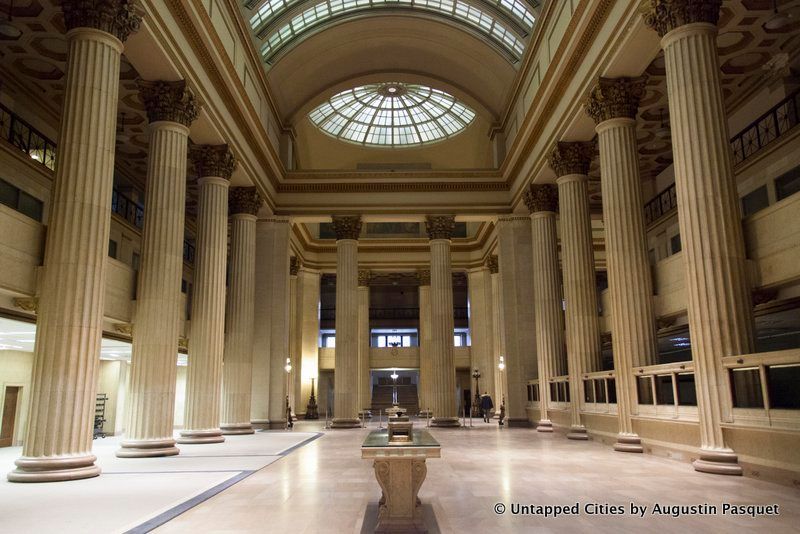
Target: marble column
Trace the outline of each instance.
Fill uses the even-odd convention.
[[[257,214],[262,204],[262,200],[255,187],[235,187],[230,190],[229,204],[230,224],[230,278],[227,301],[223,370],[223,387],[221,429],[223,434],[252,434],[254,430],[250,421],[255,301],[254,303],[256,228]]]
[[[645,78],[600,78],[591,92],[586,110],[596,123],[600,153],[607,263],[612,321],[613,349],[616,378],[619,432],[615,450],[623,452],[642,452],[641,442],[632,425],[631,415],[636,409],[636,389],[631,367],[656,364],[656,336],[651,275],[647,252],[636,135],[636,114],[640,98],[644,95]]]
[[[14,482],[43,482],[89,478],[100,474],[92,448],[95,391],[102,333],[106,261],[110,223],[110,205],[113,176],[120,57],[125,39],[138,28],[140,20],[133,10],[133,2],[121,0],[107,2],[102,18],[90,2],[62,1],[67,32],[68,49],[57,162],[37,318],[37,327],[31,383],[32,387],[27,429],[22,454],[8,480]]]
[[[371,274],[369,270],[358,270],[358,366],[359,412],[369,412],[371,408],[371,399],[372,395],[370,365],[370,322],[369,318],[370,308],[370,290],[369,286]]]
[[[531,224],[529,216],[515,215],[498,217],[498,234],[501,297],[504,334],[506,367],[504,372],[506,383],[507,416],[509,426],[530,426],[527,410],[527,382],[537,374],[536,354],[536,334],[533,303],[534,297],[531,268],[533,261]]]
[[[737,188],[732,166],[728,124],[721,88],[717,40],[717,29],[721,0],[680,1],[651,1],[651,10],[644,20],[662,36],[668,89],[679,222],[687,276],[688,314],[695,374],[701,442],[700,458],[693,463],[695,470],[712,473],[742,475],[737,456],[726,442],[721,423],[732,422],[732,403],[726,370],[722,365],[722,357],[754,352],[752,309],[750,291],[746,278],[744,242],[738,204]]]
[[[497,411],[500,403],[495,390],[495,371],[496,365],[494,355],[494,332],[492,302],[492,280],[489,268],[482,266],[468,271],[468,286],[470,306],[471,358],[472,369],[478,369],[481,374],[479,381],[479,394],[488,393],[493,400]]]
[[[272,288],[267,323],[271,331],[270,335],[269,380],[268,392],[269,396],[269,428],[280,429],[286,425],[287,374],[285,370],[286,360],[289,356],[290,341],[289,334],[289,305],[290,247],[290,236],[291,226],[288,219],[277,218],[272,221],[274,233],[270,258],[271,269],[267,276]]]
[[[451,258],[451,239],[455,224],[454,216],[449,215],[428,216],[426,220],[426,229],[430,240],[431,260],[430,309],[431,344],[428,356],[431,367],[431,402],[432,414],[431,425],[447,427],[459,426],[456,402],[456,380],[454,348],[454,321]]]
[[[290,387],[288,392],[289,404],[293,414],[297,414],[304,406],[299,399],[299,389],[301,385],[301,362],[300,349],[302,341],[302,310],[301,306],[302,292],[298,278],[300,266],[300,260],[293,255],[290,259],[289,274],[290,286],[289,290],[290,296],[289,300],[290,314],[290,359],[292,367],[289,380]]]
[[[558,208],[557,186],[550,184],[532,185],[524,194],[524,201],[530,212],[533,254],[534,310],[536,329],[538,378],[540,388],[539,403],[540,411],[537,432],[553,432],[552,425],[548,413],[550,398],[550,378],[567,374],[565,357],[564,322],[562,311],[562,298],[558,251],[556,216]]]
[[[181,316],[181,284],[183,261],[186,167],[189,126],[197,114],[197,107],[184,82],[140,82],[140,93],[148,112],[150,138],[141,267],[137,287],[136,311],[134,319],[130,382],[127,409],[126,436],[116,454],[120,457],[146,457],[178,454],[173,434],[177,355]]]
[[[417,273],[419,285],[418,293],[419,301],[419,386],[418,394],[421,416],[431,417],[433,403],[431,390],[433,378],[430,358],[431,328],[430,290],[431,276],[430,270],[422,270]]]
[[[255,275],[254,290],[255,299],[254,312],[253,359],[251,397],[251,413],[250,418],[252,426],[263,429],[269,427],[269,411],[271,334],[272,274],[274,255],[275,231],[276,219],[258,219],[256,223]]]
[[[296,407],[298,411],[305,413],[311,393],[311,378],[315,378],[315,396],[317,393],[319,334],[320,273],[321,272],[301,266],[298,273],[298,290],[300,294],[298,305],[301,316],[301,343],[300,347],[301,357],[301,385],[299,401]]]
[[[499,406],[504,403],[505,395],[507,391],[506,379],[506,375],[505,371],[500,369],[501,357],[503,358],[502,362],[505,366],[505,348],[503,319],[502,290],[500,285],[499,262],[497,255],[490,255],[487,261],[487,266],[490,272],[491,280],[492,306],[492,321],[493,335],[492,366],[495,371],[494,378],[496,414],[499,414]]]
[[[332,220],[336,236],[337,256],[336,285],[336,304],[335,325],[336,331],[334,389],[334,417],[332,421],[332,428],[353,428],[361,425],[358,417],[359,407],[358,403],[359,399],[358,286],[358,239],[362,224],[360,216],[334,216]]]
[[[596,150],[594,142],[559,142],[551,153],[548,160],[557,177],[560,214],[563,285],[565,300],[565,318],[568,365],[570,379],[571,415],[571,426],[567,438],[585,441],[588,437],[582,421],[580,410],[583,397],[583,373],[601,371],[601,346],[592,232],[587,180],[590,163]]]
[[[200,188],[198,205],[195,265],[192,300],[191,328],[189,336],[184,428],[180,433],[179,444],[196,444],[219,443],[224,441],[220,424],[220,411],[225,333],[225,314],[228,196],[228,183],[236,165],[234,157],[227,145],[203,145],[194,147],[192,154],[199,179]]]

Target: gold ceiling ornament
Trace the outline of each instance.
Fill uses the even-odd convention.
[[[123,42],[133,33],[139,30],[141,23],[141,17],[135,11],[134,0],[63,0],[61,4],[64,15],[64,21],[68,30],[79,28],[93,28],[110,34]]]
[[[14,306],[27,312],[36,314],[38,311],[39,300],[38,297],[19,297],[13,299]]]
[[[557,177],[560,177],[575,174],[588,175],[591,162],[597,151],[596,143],[592,141],[586,142],[557,142],[555,146],[548,157],[548,164],[555,172]]]
[[[114,328],[117,333],[122,334],[128,336],[132,336],[133,328],[133,323],[115,323]]]
[[[236,160],[227,143],[220,145],[195,145],[191,146],[190,153],[196,169],[198,177],[220,177],[229,180],[236,167]]]
[[[369,287],[371,278],[371,270],[358,270],[358,286],[363,287]]]
[[[334,215],[332,218],[333,229],[336,236],[336,241],[348,239],[353,240],[358,240],[362,226],[361,215],[349,216],[342,216]]]
[[[532,185],[524,192],[524,202],[531,213],[542,212],[558,212],[558,191],[556,186],[552,184],[543,184],[539,185]]]
[[[298,275],[301,264],[299,260],[296,256],[292,256],[290,259],[289,272],[291,276],[296,276]]]
[[[430,240],[441,239],[451,240],[455,227],[455,215],[430,215],[426,217],[425,226]]]
[[[229,190],[229,212],[231,216],[239,214],[257,215],[263,203],[263,200],[255,187],[234,187]]]
[[[181,350],[188,350],[188,344],[189,340],[188,337],[182,336],[181,335],[178,339],[178,349]]]
[[[646,75],[634,78],[608,78],[600,77],[590,93],[586,106],[586,112],[597,124],[616,118],[625,118],[636,119],[639,103],[645,93]]]
[[[188,127],[192,124],[199,114],[200,106],[193,93],[188,88],[184,80],[171,82],[163,81],[150,81],[139,79],[137,83],[140,93],[140,97],[145,107],[149,123],[160,121],[176,122]]]
[[[430,286],[431,282],[431,274],[430,270],[425,269],[417,272],[416,275],[420,286]]]
[[[491,274],[495,274],[499,273],[499,259],[497,255],[490,255],[487,261],[487,265],[489,269]]]
[[[650,0],[650,6],[644,17],[645,24],[658,33],[660,37],[681,26],[694,23],[708,23],[716,26],[719,20],[720,10],[723,0]]]

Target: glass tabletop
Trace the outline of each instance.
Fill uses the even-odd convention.
[[[440,445],[431,435],[427,430],[412,430],[412,441],[403,443],[388,443],[388,429],[383,430],[377,430],[373,431],[367,436],[362,445],[363,448],[392,447],[439,447]]]

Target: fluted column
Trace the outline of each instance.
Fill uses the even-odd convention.
[[[501,363],[505,367],[505,350],[503,314],[501,282],[499,271],[499,260],[497,255],[491,255],[486,262],[490,272],[491,280],[492,304],[492,318],[493,337],[492,366],[495,371],[494,380],[494,384],[496,395],[495,401],[496,407],[496,414],[499,414],[499,407],[503,404],[507,390],[505,369],[501,369]]]
[[[533,185],[525,192],[524,201],[530,211],[532,237],[533,259],[534,310],[536,329],[537,351],[537,361],[540,391],[539,400],[540,418],[537,424],[537,432],[553,432],[552,425],[548,413],[550,398],[550,379],[555,376],[562,376],[567,374],[564,348],[564,321],[562,313],[562,304],[561,283],[558,256],[558,245],[556,219],[558,208],[557,187],[551,184]]]
[[[612,317],[613,350],[616,375],[619,433],[615,450],[625,452],[642,452],[641,441],[633,430],[631,415],[636,409],[635,385],[631,370],[633,366],[651,365],[655,363],[657,353],[651,276],[647,253],[636,136],[636,116],[639,100],[644,93],[645,80],[624,78],[613,79],[601,78],[590,94],[586,112],[594,119],[599,142],[608,275]]]
[[[65,0],[62,4],[67,31],[68,47],[65,88],[59,139],[59,147],[39,303],[28,424],[22,453],[8,479],[14,482],[43,482],[97,477],[100,471],[91,452],[96,380],[102,334],[105,270],[110,222],[110,204],[113,175],[120,58],[125,38],[138,28],[140,20],[133,12],[133,3],[124,0],[105,2],[105,17],[99,17],[91,2]]]
[[[257,325],[266,324],[270,330],[269,383],[268,387],[269,403],[269,428],[284,428],[286,422],[287,376],[285,368],[290,346],[289,327],[289,287],[290,265],[290,234],[291,226],[288,219],[276,218],[271,221],[273,234],[272,248],[269,252],[270,269],[267,275],[271,288],[271,296],[266,323],[256,323]]]
[[[301,316],[301,339],[300,350],[301,356],[300,375],[302,380],[300,394],[296,409],[305,413],[310,397],[312,376],[315,381],[315,397],[318,374],[319,328],[320,280],[320,272],[302,266],[298,273],[298,290],[299,294],[298,305]]]
[[[371,394],[370,351],[370,323],[369,319],[370,307],[370,290],[369,286],[371,274],[369,270],[358,270],[358,365],[359,413],[369,411],[371,407]]]
[[[431,333],[430,352],[426,356],[430,359],[431,371],[431,391],[432,415],[431,426],[459,426],[456,403],[453,300],[450,242],[455,225],[454,217],[450,215],[428,216],[426,220],[426,229],[430,240],[431,260],[431,276],[430,295]]]
[[[299,283],[300,260],[295,256],[291,256],[290,260],[289,273],[290,287],[289,291],[290,295],[289,302],[290,306],[290,359],[292,367],[290,374],[290,387],[288,392],[290,408],[294,414],[301,413],[305,406],[300,399],[301,375],[302,360],[301,355],[302,333],[302,289]]]
[[[254,314],[253,358],[251,396],[251,409],[250,420],[253,427],[264,428],[269,427],[269,403],[271,324],[272,280],[271,281],[274,242],[275,232],[273,219],[259,219],[256,223],[255,275],[254,290],[255,299]]]
[[[336,236],[337,254],[336,287],[336,315],[335,324],[336,332],[334,390],[335,401],[334,408],[333,428],[350,428],[361,426],[358,418],[359,406],[358,280],[358,239],[362,225],[360,216],[334,216],[332,220]]]
[[[183,266],[186,160],[189,126],[196,116],[197,108],[192,95],[186,89],[184,82],[159,82],[140,82],[141,97],[147,107],[150,138],[144,226],[142,241],[142,261],[137,288],[136,313],[134,322],[126,436],[116,454],[120,457],[146,457],[178,454],[173,434],[177,355],[181,315],[181,282]]]
[[[693,463],[696,470],[712,473],[742,475],[736,453],[726,443],[721,424],[732,421],[732,403],[726,370],[722,365],[722,357],[752,353],[754,349],[751,299],[745,271],[745,252],[736,185],[732,167],[728,125],[721,89],[716,36],[721,0],[679,1],[671,2],[653,1],[646,22],[662,36],[668,89],[679,222],[687,276],[688,314],[695,374],[701,442],[700,458]]]
[[[430,351],[431,335],[430,281],[431,275],[429,270],[422,270],[417,273],[419,285],[418,293],[419,301],[419,388],[418,392],[421,416],[431,416],[433,403],[431,390],[433,381]]]
[[[567,435],[569,439],[584,440],[589,439],[581,418],[580,410],[583,397],[582,374],[601,370],[601,347],[591,220],[587,183],[589,166],[596,150],[594,143],[569,143],[559,142],[550,155],[549,163],[557,175],[560,214],[562,266],[565,307],[566,340],[571,402],[571,428]]]
[[[262,200],[255,187],[237,187],[230,190],[229,207],[231,229],[230,260],[230,279],[227,298],[225,343],[223,369],[223,388],[221,429],[223,434],[252,434],[254,431],[250,421],[254,319],[254,303],[256,227],[257,214],[262,204]]]
[[[481,374],[479,382],[480,389],[477,393],[488,393],[494,401],[495,409],[499,410],[500,403],[495,390],[495,372],[496,364],[493,356],[494,348],[493,338],[494,334],[492,304],[492,282],[490,270],[485,265],[468,271],[468,286],[470,306],[471,360],[471,369],[478,369]]]

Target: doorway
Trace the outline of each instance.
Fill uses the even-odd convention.
[[[17,386],[6,386],[4,394],[4,400],[3,405],[2,420],[0,428],[0,447],[8,447],[13,445],[14,432],[16,420],[18,401],[21,387]]]

